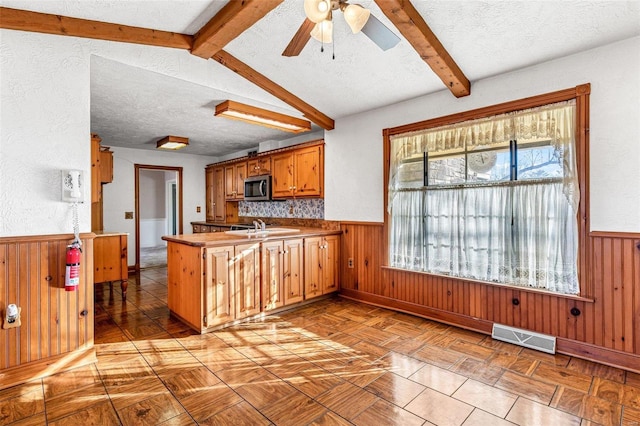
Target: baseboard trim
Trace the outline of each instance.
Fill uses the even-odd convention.
[[[490,335],[493,323],[489,321],[449,312],[391,298],[349,289],[341,289],[339,295],[345,298],[429,319],[466,329]],[[557,352],[567,355],[634,372],[640,374],[640,355],[623,352],[565,338],[557,337]]]
[[[486,334],[491,334],[493,323],[482,319],[470,317],[409,302],[402,301],[384,296],[376,295],[355,290],[347,289],[341,289],[339,295],[346,298],[359,301],[373,305],[411,314],[433,320]]]
[[[97,362],[96,349],[94,347],[82,350],[82,349],[36,361],[8,368],[0,371],[0,390],[28,382],[32,380],[39,379],[56,374],[57,373]]]

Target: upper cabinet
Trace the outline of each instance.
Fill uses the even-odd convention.
[[[324,194],[324,144],[321,140],[307,143],[300,147],[292,147],[275,150],[268,154],[261,154],[255,157],[209,165],[206,169],[206,222],[237,221],[238,209],[238,201],[244,200],[244,180],[251,176],[272,175],[272,198],[277,199],[307,197],[323,198]]]
[[[272,169],[272,165],[271,156],[262,156],[258,157],[252,158],[247,161],[247,175],[251,177],[252,176],[256,176],[267,175],[271,174]]]
[[[100,146],[100,158],[99,162],[100,172],[100,179],[101,183],[113,183],[113,153],[108,147]]]
[[[316,145],[272,155],[272,198],[307,197],[323,197],[324,171],[324,164],[323,145]]]
[[[228,201],[233,201],[242,200],[244,197],[244,181],[247,175],[247,163],[243,161],[239,163],[235,163],[225,166],[225,199]]]
[[[225,171],[223,167],[210,167],[212,166],[206,168],[206,220],[209,222],[220,221],[224,221],[226,212],[225,199]]]
[[[91,231],[98,231],[103,230],[103,215],[102,184],[113,182],[113,154],[108,147],[101,146],[101,138],[96,134],[91,134]]]

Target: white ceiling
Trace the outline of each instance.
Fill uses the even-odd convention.
[[[326,46],[322,54],[319,43],[312,39],[298,57],[282,57],[281,53],[304,19],[303,0],[285,0],[282,4],[226,46],[225,50],[313,106],[334,119],[446,89],[443,84],[404,39],[394,48],[383,52],[363,34],[352,34],[338,12],[334,18],[334,46]],[[470,81],[472,97],[474,81],[635,36],[640,35],[640,1],[499,1],[411,0],[413,4]],[[91,131],[99,134],[108,145],[154,150],[156,140],[169,134],[190,137],[190,146],[181,152],[217,156],[257,146],[261,141],[280,141],[290,138],[292,134],[213,117],[213,109],[220,100],[232,99],[296,116],[301,114],[252,85],[238,82],[240,78],[212,60],[208,61],[216,84],[210,87],[93,56],[91,71]],[[147,0],[85,0],[47,1],[0,0],[3,6],[175,32],[193,34],[226,4],[226,0],[157,1]],[[353,0],[367,8],[390,29],[401,36],[372,0]]]

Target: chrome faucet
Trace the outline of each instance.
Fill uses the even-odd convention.
[[[253,221],[254,229],[256,232],[260,229],[261,225],[256,221],[255,220]]]
[[[260,225],[260,229],[263,231],[267,230],[266,229],[266,225],[265,222],[260,219],[258,219],[258,221]]]

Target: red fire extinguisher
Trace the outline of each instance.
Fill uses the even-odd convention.
[[[67,246],[66,259],[65,284],[65,291],[73,291],[77,290],[80,278],[80,259],[81,249],[79,243],[75,242]]]

